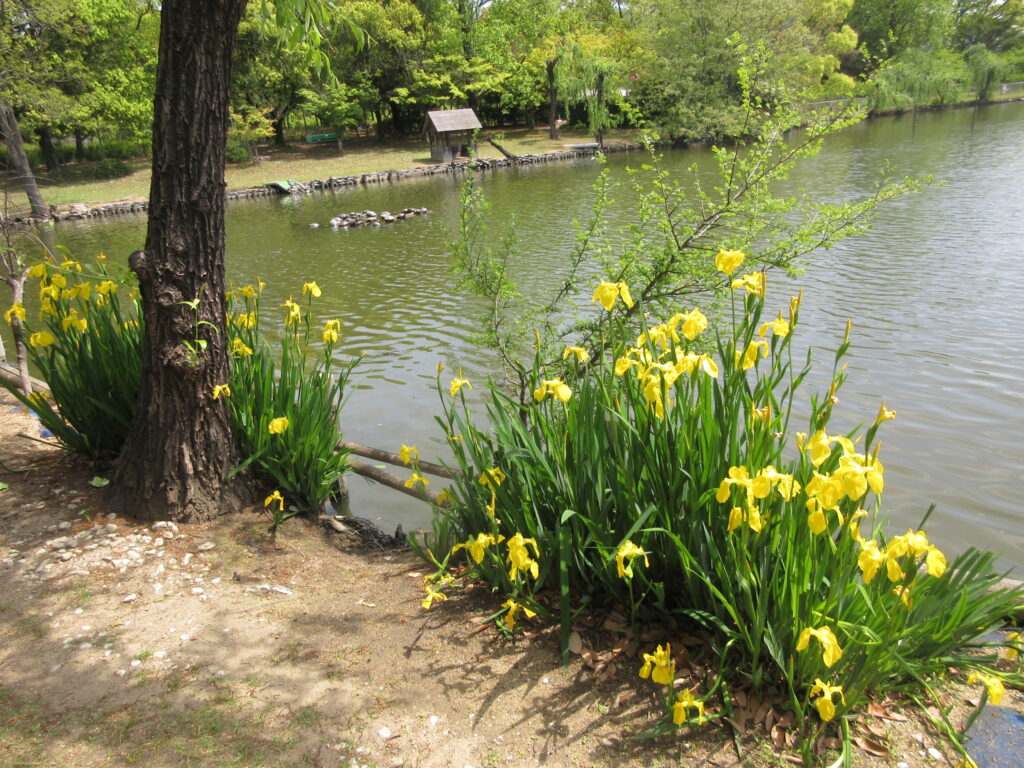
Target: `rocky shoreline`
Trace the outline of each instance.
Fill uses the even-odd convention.
[[[522,155],[511,158],[479,158],[402,170],[391,170],[302,181],[272,182],[262,186],[228,190],[226,200],[252,199],[282,195],[298,195],[380,184],[394,183],[409,179],[428,176],[461,174],[471,170],[476,171],[575,160],[595,156],[599,149],[586,147],[547,153]],[[51,220],[59,222],[144,213],[148,212],[148,200],[133,200],[92,205],[73,204],[64,209],[51,209]],[[642,143],[607,145],[601,152],[608,153],[643,149]],[[18,223],[32,223],[30,217],[18,217],[11,220]]]

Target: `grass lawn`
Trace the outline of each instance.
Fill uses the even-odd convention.
[[[419,136],[379,142],[372,138],[360,138],[347,142],[342,153],[332,144],[309,145],[296,142],[282,149],[272,147],[264,151],[268,156],[258,164],[228,164],[226,179],[229,188],[260,186],[271,181],[288,179],[301,181],[390,170],[403,170],[433,164],[426,141]],[[96,180],[90,177],[94,163],[68,164],[56,175],[48,175],[44,169],[35,169],[43,197],[48,205],[65,206],[77,203],[95,204],[133,199],[144,199],[148,196],[150,181],[150,162],[147,157],[130,161],[132,174],[112,180]],[[582,130],[561,129],[559,141],[549,140],[546,125],[535,129],[519,128],[487,132],[483,135],[495,137],[507,150],[516,154],[544,153],[564,149],[566,144],[593,141],[592,136]],[[9,203],[12,211],[28,211],[27,201],[18,180],[5,176],[2,187],[9,195]],[[608,144],[636,141],[640,133],[634,130],[611,131],[605,139]],[[483,138],[478,144],[479,156],[486,158],[500,158],[501,154]]]

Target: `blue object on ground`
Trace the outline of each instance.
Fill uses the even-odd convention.
[[[968,753],[979,768],[1020,768],[1024,759],[1024,717],[1013,709],[1008,707],[988,705],[970,729],[965,745]]]

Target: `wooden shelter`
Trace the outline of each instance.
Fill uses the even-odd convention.
[[[428,111],[425,122],[424,131],[431,147],[431,157],[434,162],[452,162],[457,158],[476,150],[472,132],[483,127],[472,109],[461,109]]]

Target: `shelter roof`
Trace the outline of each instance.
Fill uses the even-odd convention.
[[[474,130],[483,127],[472,109],[466,108],[464,109],[442,110],[428,111],[427,116],[428,125],[433,127],[436,132],[441,133],[456,131]]]

